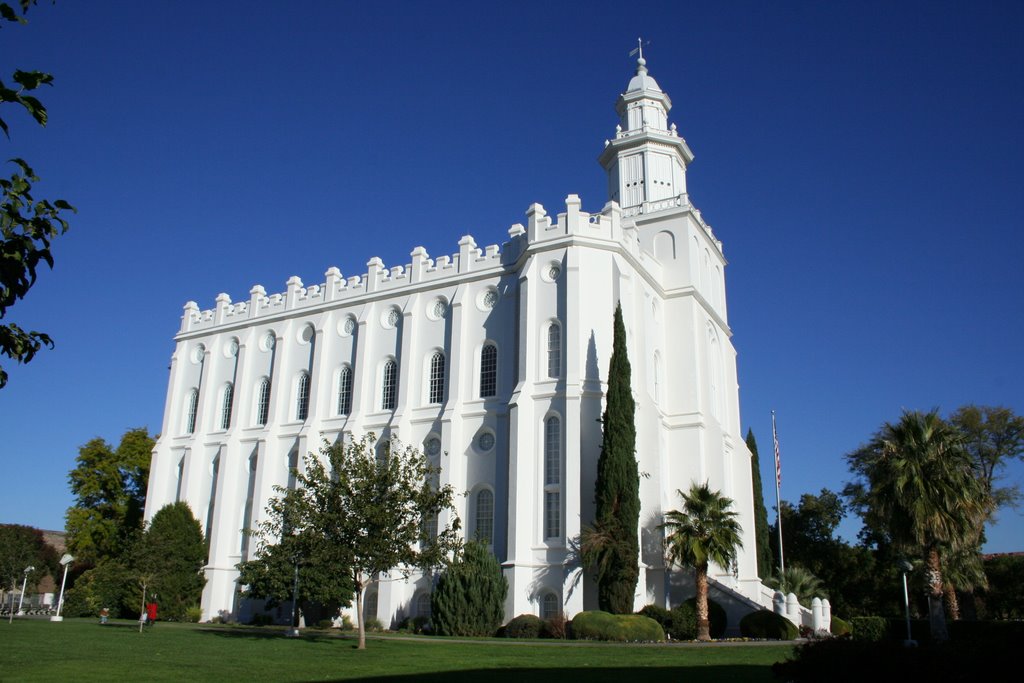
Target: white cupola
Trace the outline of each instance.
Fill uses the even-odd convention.
[[[598,159],[609,175],[609,198],[619,204],[627,216],[655,211],[686,203],[686,166],[695,158],[684,139],[677,133],[675,124],[668,124],[668,113],[672,105],[669,97],[648,72],[642,53],[637,62],[636,72],[629,83],[627,89],[617,100],[616,109],[620,117],[614,138],[606,141],[604,151]]]

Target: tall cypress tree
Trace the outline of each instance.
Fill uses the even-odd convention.
[[[638,524],[640,511],[638,466],[635,455],[636,434],[635,425],[635,405],[631,392],[631,370],[627,354],[625,329],[622,316],[621,305],[617,305],[614,316],[613,348],[609,368],[606,407],[603,417],[603,439],[597,474],[595,497],[596,505],[596,528],[604,541],[595,553],[596,557],[599,605],[602,610],[622,614],[632,613],[639,572]]]
[[[757,445],[752,430],[748,428],[746,443],[752,455],[751,466],[754,502],[756,553],[758,576],[763,580],[773,573],[773,556],[769,542],[769,527],[766,507],[764,503],[762,483]]]

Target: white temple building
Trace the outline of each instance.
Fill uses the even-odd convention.
[[[210,548],[202,605],[204,620],[220,615],[246,620],[254,607],[239,599],[236,566],[255,550],[241,531],[261,520],[274,485],[289,485],[289,469],[323,443],[370,431],[421,446],[442,465],[442,483],[453,484],[466,537],[488,538],[509,582],[506,619],[523,613],[568,615],[597,607],[596,584],[577,580],[570,544],[594,517],[594,489],[615,304],[621,301],[633,374],[641,500],[641,573],[634,603],[669,605],[692,596],[692,572],[666,571],[659,529],[663,511],[681,507],[676,491],[705,480],[735,501],[745,545],[733,567],[711,567],[716,590],[749,609],[772,601],[757,579],[750,455],[741,435],[736,360],[727,313],[722,244],[689,199],[686,174],[694,154],[668,118],[671,102],[641,60],[616,106],[619,122],[599,158],[609,178],[609,201],[596,213],[583,212],[580,198],[570,193],[557,217],[533,203],[502,245],[479,246],[471,236],[462,236],[454,253],[431,258],[421,246],[412,250],[408,263],[389,267],[372,257],[363,273],[346,277],[332,266],[321,283],[306,285],[294,276],[279,294],[255,285],[242,302],[220,293],[212,310],[186,303],[172,359],[164,420],[152,461],[146,517],[175,500],[187,501],[207,532]],[[367,594],[367,610],[387,625],[428,611],[432,577],[382,582]]]

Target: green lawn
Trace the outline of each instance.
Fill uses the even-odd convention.
[[[773,681],[770,665],[787,657],[792,646],[634,646],[572,643],[568,646],[488,640],[467,643],[427,637],[411,641],[389,638],[370,640],[365,651],[354,650],[354,641],[318,632],[296,639],[283,638],[281,628],[230,628],[161,623],[141,635],[135,623],[117,621],[103,627],[93,620],[68,620],[62,623],[31,620],[0,623],[0,681],[89,681],[93,680],[194,681],[250,681],[258,683],[285,681],[376,680],[517,681],[566,683],[577,678],[587,683],[644,679],[654,681]]]

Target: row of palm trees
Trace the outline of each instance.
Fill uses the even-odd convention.
[[[944,589],[950,584],[943,577],[944,565],[950,570],[960,566],[964,556],[976,555],[984,524],[994,509],[992,497],[978,478],[960,433],[935,412],[906,411],[897,423],[885,423],[869,443],[846,457],[856,480],[846,489],[868,526],[887,535],[890,542],[908,557],[919,557],[925,564],[932,638],[947,640],[943,602]],[[663,525],[668,563],[695,569],[698,640],[710,640],[707,597],[709,561],[725,568],[731,564],[742,547],[741,529],[729,498],[703,484],[693,484],[688,492],[678,491],[683,503],[682,509],[666,512]]]

